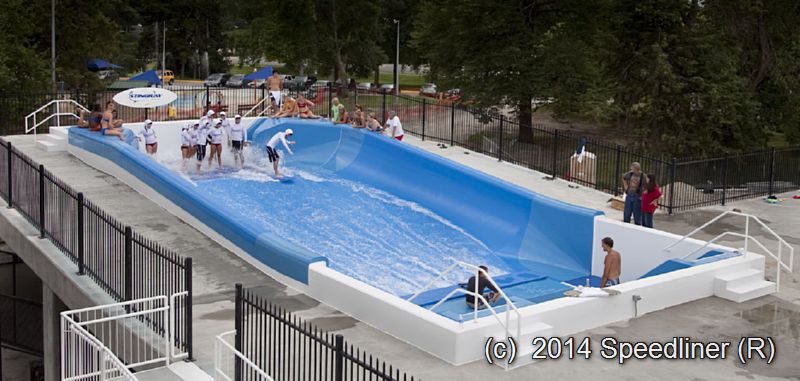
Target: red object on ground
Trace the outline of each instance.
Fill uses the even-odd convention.
[[[800,195],[795,195],[794,194],[793,199],[800,199]]]

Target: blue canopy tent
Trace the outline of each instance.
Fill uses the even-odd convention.
[[[273,70],[272,66],[267,66],[257,71],[252,73],[245,76],[244,75],[244,80],[257,80],[266,79],[272,75]]]
[[[87,69],[91,71],[109,70],[116,69],[122,69],[122,66],[117,65],[106,61],[101,59],[89,59],[87,62]]]
[[[150,84],[161,85],[162,83],[158,75],[155,70],[150,70],[129,78],[129,81],[146,81],[150,83]]]

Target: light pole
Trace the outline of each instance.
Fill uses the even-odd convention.
[[[52,80],[53,92],[57,91],[55,62],[56,56],[55,51],[56,47],[55,40],[55,0],[51,0],[51,74]]]
[[[400,36],[400,20],[396,19],[393,20],[396,25],[396,54],[394,66],[393,71],[393,82],[395,96],[399,94],[399,75],[398,71],[399,65]]]

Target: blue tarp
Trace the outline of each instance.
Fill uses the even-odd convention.
[[[130,78],[129,77],[129,81],[147,81],[152,84],[160,85],[162,84],[155,70],[149,70]]]
[[[101,59],[91,59],[87,61],[87,69],[91,71],[95,71],[115,69],[120,69],[123,67],[106,61]]]
[[[265,79],[271,76],[273,71],[273,69],[271,66],[267,66],[253,73],[249,74],[244,77],[245,80],[256,80]]]

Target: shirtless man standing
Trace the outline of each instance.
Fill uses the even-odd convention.
[[[613,249],[614,241],[609,236],[602,239],[601,244],[603,249],[606,253],[604,260],[604,269],[600,284],[601,288],[617,285],[620,283],[619,277],[621,273],[621,256],[617,251]]]
[[[273,73],[267,80],[266,84],[270,94],[275,100],[278,106],[282,105],[282,95],[283,83],[282,79],[277,72],[273,71]]]

